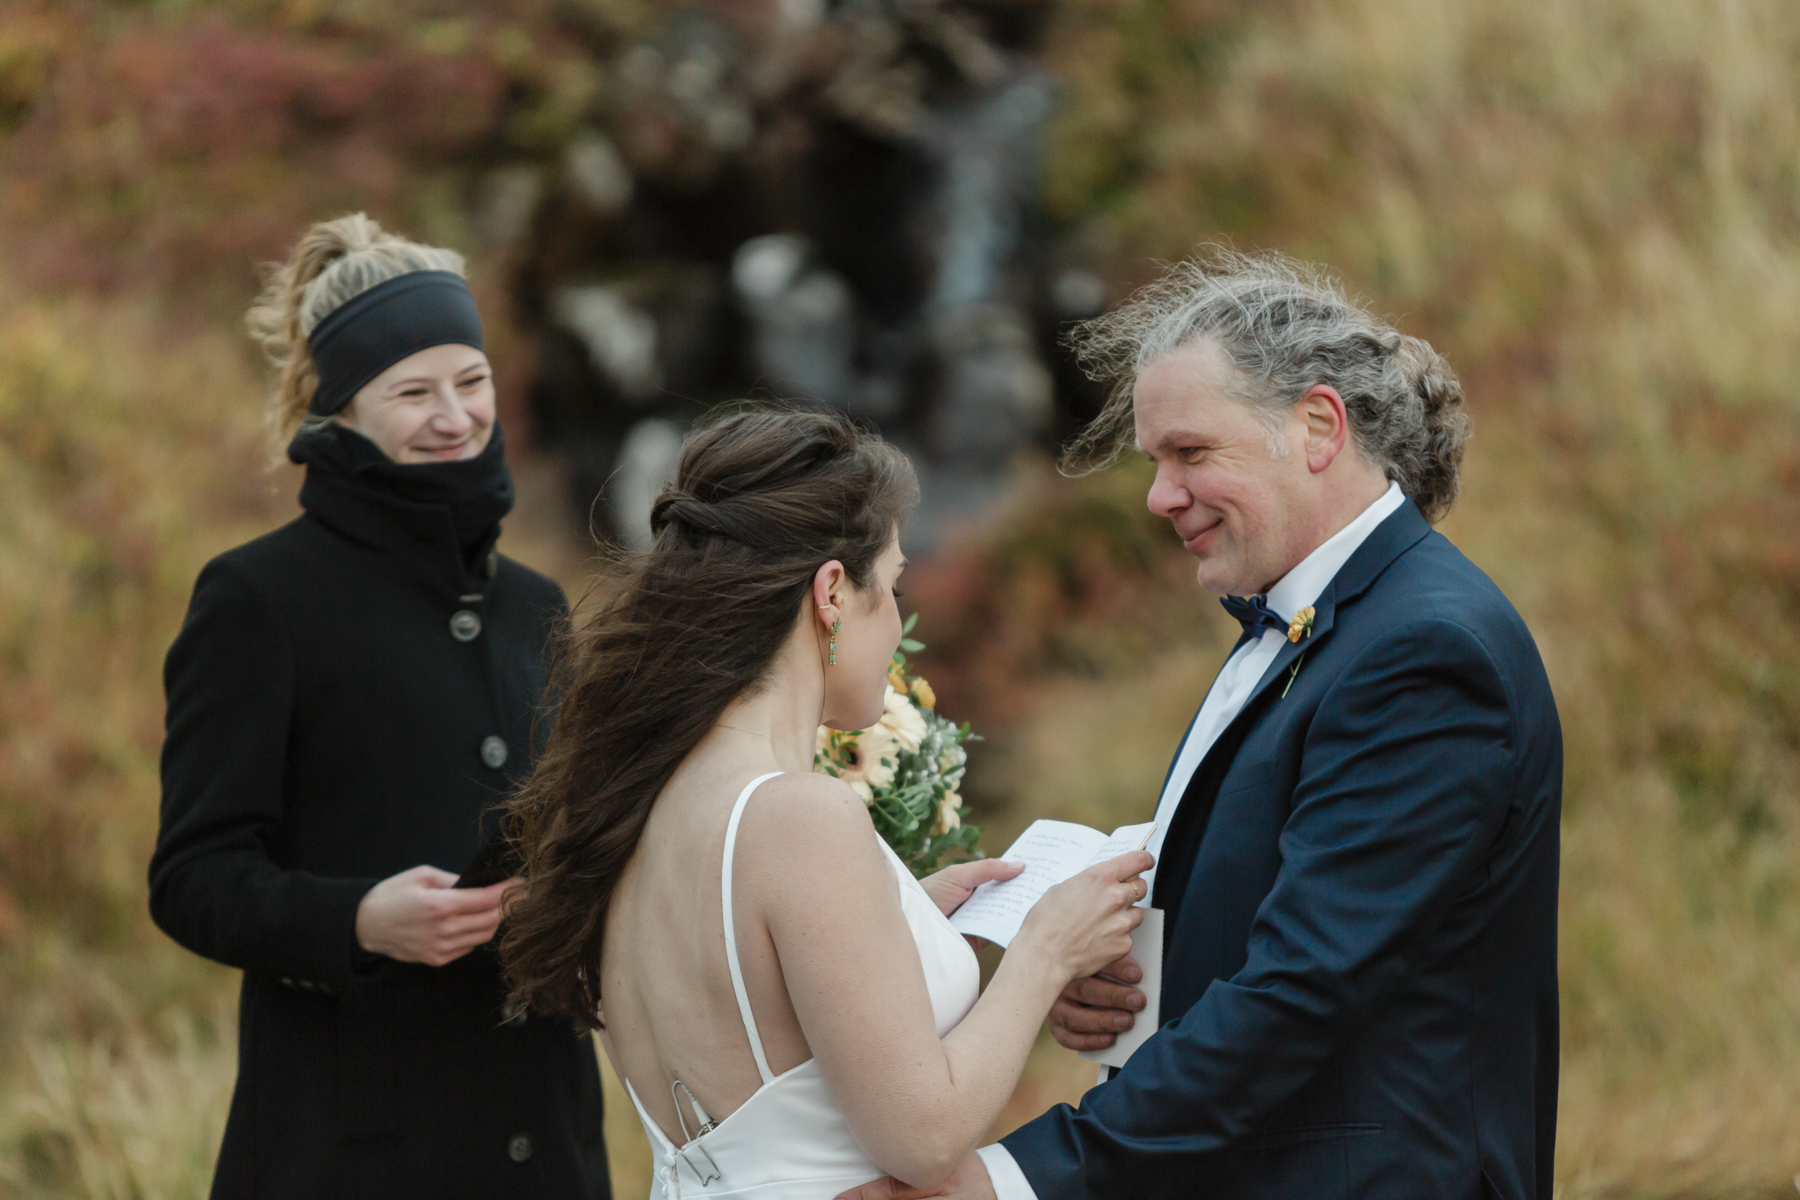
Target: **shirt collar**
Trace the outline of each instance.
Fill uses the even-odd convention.
[[[1396,483],[1391,482],[1387,491],[1347,525],[1308,555],[1268,591],[1267,600],[1269,607],[1279,616],[1290,619],[1299,610],[1313,604],[1343,566],[1373,531],[1405,502],[1405,495]]]

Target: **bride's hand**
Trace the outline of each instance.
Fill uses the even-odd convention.
[[[1091,867],[1048,890],[1027,915],[1011,949],[1029,948],[1046,955],[1067,981],[1088,976],[1131,952],[1130,932],[1143,920],[1143,910],[1133,906],[1147,894],[1147,884],[1138,877],[1155,864],[1154,857],[1145,851],[1134,851]]]
[[[944,915],[949,916],[966,901],[971,893],[981,884],[991,881],[1005,881],[1014,878],[1025,869],[1025,864],[993,859],[986,859],[947,866],[920,880],[921,885]]]

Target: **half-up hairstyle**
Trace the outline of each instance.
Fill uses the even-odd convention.
[[[623,583],[600,602],[573,635],[562,660],[558,720],[533,773],[512,803],[510,831],[529,886],[510,908],[500,948],[513,998],[535,1010],[565,1014],[585,1030],[598,1026],[602,938],[612,893],[638,843],[654,802],[670,777],[734,700],[760,686],[803,609],[810,610],[812,580],[823,563],[839,559],[856,588],[870,587],[874,565],[917,500],[917,480],[905,456],[841,414],[760,407],[738,411],[688,436],[674,482],[652,507],[653,545],[628,563]]]
[[[1285,452],[1276,434],[1283,416],[1312,386],[1330,385],[1345,401],[1351,438],[1364,457],[1400,486],[1434,525],[1446,515],[1459,493],[1459,467],[1470,431],[1460,383],[1453,369],[1427,342],[1403,334],[1350,299],[1339,282],[1326,273],[1276,253],[1247,255],[1216,247],[1198,260],[1178,263],[1111,312],[1076,326],[1068,341],[1092,377],[1113,384],[1112,395],[1099,416],[1077,437],[1064,456],[1064,469],[1074,472],[1105,466],[1132,445],[1134,437],[1133,390],[1138,374],[1158,360],[1189,345],[1211,340],[1234,369],[1234,391],[1264,419],[1272,454]]]
[[[317,378],[308,347],[308,337],[329,314],[358,295],[395,277],[420,271],[447,271],[463,276],[464,258],[454,250],[423,245],[384,231],[379,224],[360,212],[312,225],[294,246],[286,262],[268,266],[263,290],[246,315],[247,328],[279,375],[268,405],[267,421],[277,445],[285,445],[307,417]]]

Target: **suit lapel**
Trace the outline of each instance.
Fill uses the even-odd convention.
[[[1318,653],[1334,628],[1337,609],[1358,599],[1397,558],[1431,531],[1410,498],[1371,533],[1316,600],[1312,634],[1283,645],[1239,711],[1208,750],[1188,784],[1163,843],[1163,856],[1156,872],[1154,905],[1167,911],[1178,910],[1220,786],[1248,734],[1266,713],[1274,709],[1303,658]]]
[[[1204,838],[1218,789],[1247,737],[1274,696],[1278,701],[1290,676],[1306,655],[1323,645],[1335,622],[1336,601],[1330,585],[1315,604],[1315,619],[1312,634],[1298,642],[1285,642],[1234,718],[1226,725],[1200,762],[1187,785],[1162,846],[1163,855],[1155,876],[1153,905],[1168,911],[1178,909],[1200,841]],[[1170,925],[1164,925],[1166,941]]]
[[[1312,632],[1297,641],[1284,641],[1273,661],[1258,682],[1234,721],[1244,721],[1256,710],[1265,693],[1279,684],[1285,684],[1302,660],[1323,644],[1335,624],[1336,599],[1333,585],[1327,585],[1325,591],[1314,604],[1315,614]]]

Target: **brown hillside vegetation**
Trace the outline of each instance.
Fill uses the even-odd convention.
[[[1442,528],[1511,595],[1537,636],[1558,695],[1568,747],[1562,922],[1564,1065],[1557,1176],[1563,1197],[1792,1196],[1800,1149],[1800,399],[1800,8],[1781,0],[1279,0],[1058,0],[1049,54],[1067,89],[1046,150],[1046,220],[1105,240],[1120,289],[1209,238],[1328,262],[1379,309],[1440,347],[1463,373],[1476,426],[1461,503]],[[480,249],[466,216],[468,174],[496,157],[558,144],[603,84],[581,49],[637,29],[644,10],[608,3],[490,3],[458,22],[421,3],[357,25],[328,0],[246,0],[220,5],[4,5],[0,17],[0,1012],[0,1196],[178,1197],[204,1194],[232,1075],[232,977],[167,944],[143,913],[143,869],[155,824],[160,662],[202,561],[291,513],[292,477],[264,474],[256,366],[236,326],[254,257],[273,254],[301,221],[356,203],[413,232]],[[1229,641],[1128,469],[1070,484],[1031,464],[1014,514],[908,586],[943,709],[989,732],[970,785],[991,853],[1033,815],[1138,820]],[[509,522],[508,545],[579,585],[579,557],[544,498]],[[1003,1125],[1080,1094],[1087,1066],[1043,1045]],[[641,1195],[647,1165],[626,1105],[612,1106],[620,1195]]]

